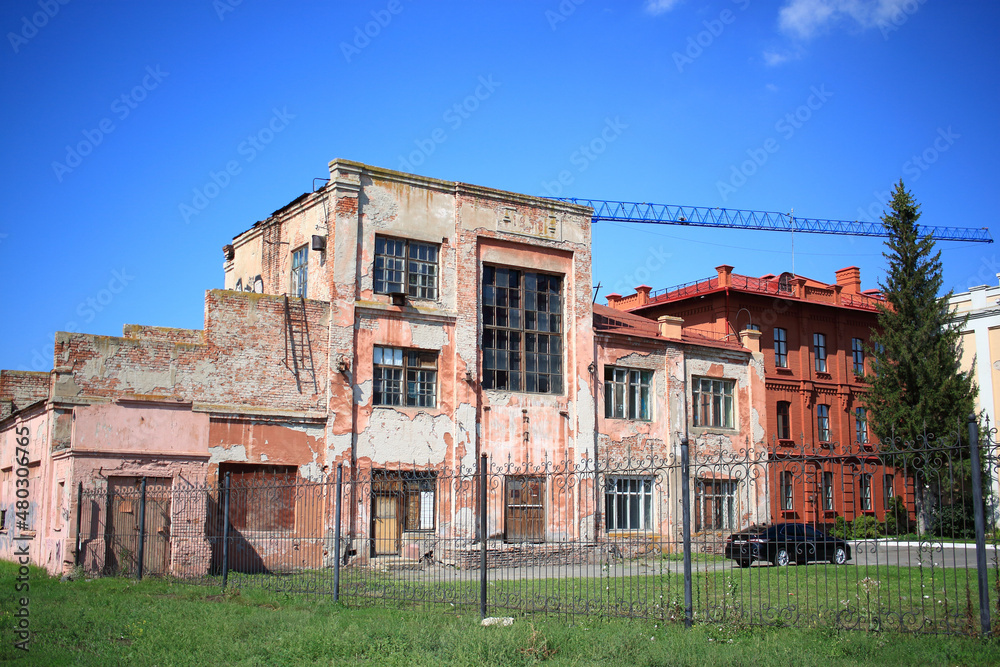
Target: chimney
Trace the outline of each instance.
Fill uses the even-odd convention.
[[[726,287],[731,286],[731,276],[734,267],[729,265],[722,265],[715,267],[718,275],[718,283],[719,287]]]
[[[761,352],[760,345],[761,332],[759,330],[749,329],[745,329],[739,332],[742,346],[750,350],[751,353],[758,354]]]
[[[620,304],[622,297],[619,293],[611,293],[606,296],[607,301],[607,305],[611,308],[617,309],[621,309]]]
[[[659,328],[659,335],[666,338],[677,339],[681,339],[682,335],[682,330],[683,318],[665,315],[657,317]]]
[[[652,288],[647,285],[641,285],[635,288],[638,296],[638,305],[641,306],[647,304],[649,301],[649,296]]]
[[[840,285],[844,294],[861,294],[861,284],[860,271],[859,267],[851,266],[835,271],[836,283]]]

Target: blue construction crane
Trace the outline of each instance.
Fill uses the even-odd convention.
[[[881,222],[868,222],[833,220],[797,217],[787,213],[692,206],[688,206],[571,198],[551,198],[594,208],[593,222],[604,221],[687,225],[708,227],[875,237],[889,237]],[[977,228],[918,226],[922,234],[930,234],[935,241],[959,241],[989,243],[994,242],[987,228]]]

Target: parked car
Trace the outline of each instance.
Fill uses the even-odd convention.
[[[728,536],[725,546],[725,557],[735,560],[740,567],[749,567],[753,561],[766,561],[778,566],[785,566],[792,562],[804,564],[810,561],[826,561],[838,565],[852,559],[850,545],[844,540],[830,536],[806,524],[796,523],[781,523],[766,527],[754,528]]]

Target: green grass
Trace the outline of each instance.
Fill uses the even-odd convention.
[[[346,608],[323,596],[303,596],[236,588],[223,595],[218,588],[152,579],[139,582],[121,578],[61,582],[33,568],[30,594],[33,637],[28,654],[12,648],[14,566],[0,562],[0,612],[0,660],[16,659],[20,665],[329,665],[360,662],[391,665],[524,665],[542,662],[557,665],[707,665],[983,665],[1000,664],[1000,643],[994,640],[816,629],[753,629],[740,622],[703,623],[688,632],[678,623],[639,620],[517,615],[513,627],[480,628],[477,610],[440,611],[392,608]]]

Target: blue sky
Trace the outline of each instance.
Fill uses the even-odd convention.
[[[807,217],[841,219],[878,218],[891,185],[902,177],[922,207],[924,224],[994,228],[993,196],[1000,150],[997,128],[1000,3],[932,0],[561,0],[534,2],[267,2],[263,0],[211,0],[133,3],[72,0],[8,0],[0,10],[0,71],[3,76],[0,271],[6,289],[0,319],[0,368],[50,370],[54,330],[120,335],[123,323],[201,328],[204,290],[223,286],[222,246],[238,233],[308,190],[335,157],[524,193],[783,211]],[[659,288],[711,275],[720,263],[752,276],[793,269],[789,234],[600,223],[594,228],[594,278],[605,293],[645,283]],[[865,288],[876,287],[885,270],[881,240],[796,234],[794,271],[832,283],[834,269],[857,264]],[[941,243],[947,289],[994,282],[1000,268],[995,245]]]

